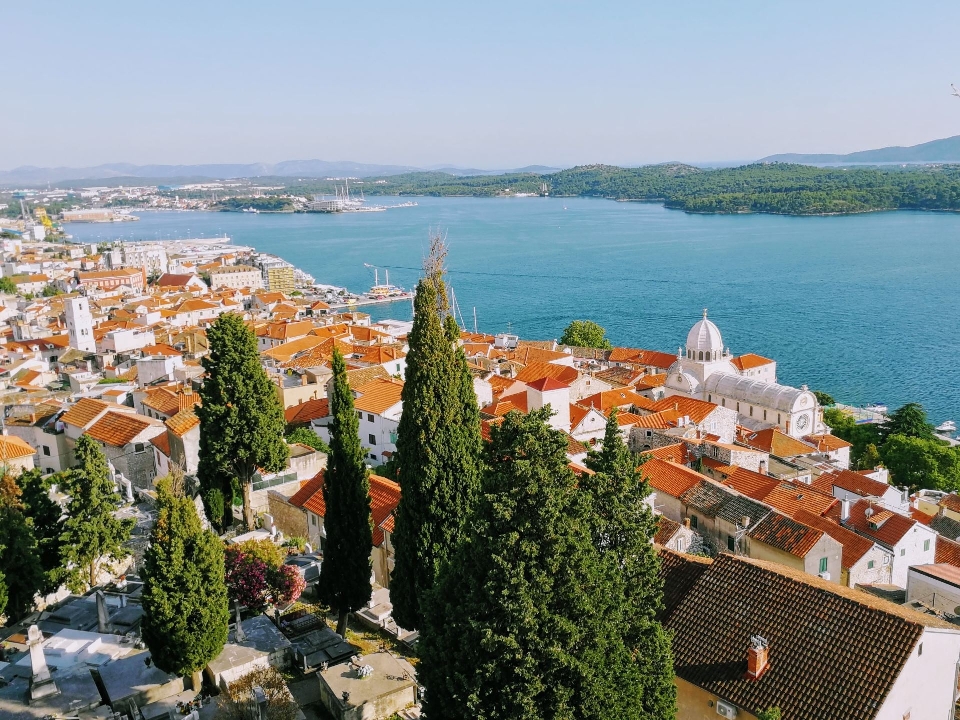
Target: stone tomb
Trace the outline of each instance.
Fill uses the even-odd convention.
[[[317,673],[323,704],[336,720],[384,720],[416,702],[417,685],[409,665],[405,665],[390,653],[379,652],[359,658],[356,663],[347,663],[334,666]],[[362,677],[358,669],[367,665],[373,670],[366,677]]]
[[[267,616],[261,614],[241,622],[242,639],[238,640],[235,630],[231,631],[228,641],[219,655],[206,666],[206,674],[211,683],[218,687],[223,688],[254,669],[270,665],[278,669],[289,667],[292,653],[290,641],[281,633]]]

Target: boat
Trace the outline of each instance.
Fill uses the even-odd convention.
[[[248,208],[242,210],[242,212],[246,213],[250,213],[259,214],[260,210],[252,207],[248,207]]]
[[[936,431],[942,433],[951,433],[956,432],[957,428],[956,424],[953,420],[949,420],[942,423],[935,428]]]
[[[873,403],[865,406],[864,409],[871,412],[882,414],[886,414],[888,411],[888,406],[883,403]]]

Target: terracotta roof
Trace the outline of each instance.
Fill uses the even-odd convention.
[[[676,443],[669,445],[660,447],[644,452],[645,455],[649,455],[650,457],[683,465],[691,460],[688,448],[685,443]]]
[[[657,529],[653,540],[655,544],[662,545],[666,545],[674,536],[680,528],[680,524],[663,515],[656,515]]]
[[[111,404],[98,400],[87,398],[82,398],[61,416],[61,420],[66,424],[81,428],[85,428],[90,423],[101,413],[111,407]]]
[[[281,340],[285,341],[298,338],[311,333],[314,328],[313,322],[307,320],[296,322],[273,322],[265,325],[258,329],[256,333],[257,337],[263,337],[276,340]]]
[[[181,410],[171,417],[165,422],[166,426],[178,437],[182,437],[189,431],[200,424],[199,419],[191,408]]]
[[[636,407],[643,410],[650,410],[654,409],[655,404],[652,400],[626,389],[615,389],[594,394],[579,401],[579,404],[601,410],[605,414],[613,407],[619,408]]]
[[[748,353],[741,356],[732,358],[731,362],[738,370],[742,371],[759,367],[773,363],[773,360],[752,353]]]
[[[665,385],[667,376],[665,372],[658,374],[647,374],[634,384],[637,389],[653,389],[658,387],[662,387]]]
[[[835,486],[863,497],[875,496],[882,497],[892,487],[888,484],[865,476],[859,473],[846,470],[840,470],[835,472],[822,474],[813,481],[813,486],[821,491],[832,493]]]
[[[378,366],[348,370],[347,377],[351,388],[358,389],[367,384],[379,379],[388,379],[392,380],[390,376],[383,367],[378,365]]]
[[[0,435],[0,461],[10,460],[34,455],[37,451],[26,442],[17,436],[7,435]]]
[[[673,634],[674,665],[677,676],[754,714],[776,705],[790,720],[873,720],[927,627],[952,628],[943,621],[891,603],[858,590],[848,588],[772,563],[721,554],[702,574],[665,624]],[[745,678],[747,654],[751,636],[760,635],[769,643],[769,668],[758,681]]]
[[[149,442],[160,450],[165,456],[170,457],[170,447],[168,433],[161,433],[150,439]]]
[[[950,493],[943,497],[938,504],[941,507],[956,512],[960,512],[960,496],[955,493]]]
[[[383,526],[388,517],[394,512],[399,502],[401,494],[400,484],[375,474],[369,474],[371,512],[373,523],[373,542],[375,546],[381,545],[384,539]],[[306,509],[323,518],[326,511],[323,495],[324,471],[321,471],[298,490],[288,501],[292,505]]]
[[[395,528],[395,515],[391,512],[383,522],[379,526],[384,532],[389,533],[393,533]]]
[[[803,509],[820,516],[827,514],[834,506],[839,504],[839,500],[831,496],[826,495],[803,483],[778,482],[761,500],[793,518],[799,510]]]
[[[291,407],[284,410],[286,424],[305,424],[310,422],[315,419],[323,418],[329,416],[329,401],[327,397],[322,399],[312,399]]]
[[[175,348],[168,344],[157,344],[141,347],[140,352],[145,357],[152,356],[182,357],[182,353]]]
[[[815,435],[807,435],[803,439],[816,447],[819,452],[831,452],[852,446],[852,444],[832,434],[819,434]]]
[[[569,389],[568,385],[551,377],[544,377],[537,380],[527,383],[527,386],[539,392],[544,392],[556,390]]]
[[[354,402],[356,409],[369,413],[380,414],[401,402],[401,396],[404,385],[402,381],[391,379],[378,379],[354,389],[359,395]]]
[[[960,543],[940,536],[936,537],[935,556],[935,562],[939,564],[944,563],[952,565],[956,567],[960,567]]]
[[[501,417],[512,411],[517,411],[523,413],[527,413],[527,397],[525,392],[520,392],[511,395],[502,397],[499,401],[487,406],[482,409],[482,414],[495,417]]]
[[[607,357],[608,362],[623,363],[661,368],[665,369],[670,367],[677,359],[674,355],[657,351],[632,348],[622,348],[618,347],[611,350]]]
[[[139,434],[152,425],[148,419],[141,416],[113,411],[109,411],[87,430],[87,434],[96,440],[115,447],[122,447],[133,441]]]
[[[195,278],[200,279],[195,274],[184,274],[164,273],[155,281],[154,285],[158,287],[186,287],[189,282]]]
[[[191,408],[200,403],[200,395],[194,391],[181,388],[173,389],[162,387],[149,389],[141,402],[145,406],[167,416],[173,416],[183,409]]]
[[[529,364],[520,370],[516,375],[515,379],[525,383],[529,383],[544,378],[552,378],[564,384],[568,385],[576,381],[579,376],[577,369],[566,365],[561,365],[540,361],[536,361]]]
[[[404,358],[405,354],[398,348],[390,346],[375,346],[372,348],[364,348],[369,350],[359,358],[360,362],[375,364],[383,364]]]
[[[803,559],[823,537],[823,532],[796,521],[778,512],[771,512],[754,528],[748,533],[752,540],[765,544]]]
[[[655,458],[651,458],[641,465],[641,471],[643,476],[655,490],[660,491],[677,498],[701,482],[704,476],[684,466]]]
[[[325,340],[315,335],[305,335],[289,341],[288,341],[262,352],[261,355],[278,361],[287,361],[302,353],[304,353],[325,343]]]
[[[718,407],[716,404],[709,402],[681,396],[667,396],[656,402],[650,409],[657,412],[671,410],[673,410],[684,416],[689,416],[692,422],[699,424]]]
[[[799,441],[776,428],[769,428],[755,432],[744,429],[739,434],[738,440],[752,448],[760,450],[779,457],[788,458],[803,455],[813,454],[817,449],[813,446]]]
[[[859,534],[872,539],[888,547],[892,548],[918,523],[910,518],[883,508],[875,503],[871,506],[870,500],[861,499],[850,507],[850,514],[848,519],[844,524]],[[872,513],[868,518],[866,511],[872,509]]]
[[[610,384],[615,387],[633,387],[640,379],[644,377],[644,371],[631,367],[625,366],[623,367],[611,367],[605,370],[595,373],[594,377],[605,382]]]
[[[803,509],[795,514],[794,519],[810,527],[823,531],[841,544],[842,548],[841,566],[845,569],[850,569],[865,555],[874,547],[873,541],[863,537],[843,527],[832,521]]]

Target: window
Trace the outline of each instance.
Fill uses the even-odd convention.
[[[397,441],[397,431],[393,431],[389,433],[390,443],[395,444]]]
[[[677,552],[684,552],[685,545],[684,540],[683,538],[678,538],[676,542],[676,548]]]
[[[134,446],[134,452],[136,453],[140,453],[144,452],[146,446],[142,443],[136,443]]]
[[[724,408],[726,406],[725,403],[725,398],[722,398],[721,400],[721,404]]]
[[[650,430],[646,430],[646,437],[652,437],[652,431]]]
[[[310,515],[312,525],[315,526],[317,525],[317,516],[311,513],[311,517]]]
[[[378,459],[377,458],[376,454],[374,453],[370,453],[369,457],[374,460]]]
[[[920,643],[918,647],[918,656],[921,656],[923,651],[923,643]]]
[[[728,550],[732,552],[735,551],[735,547],[736,543],[735,537],[731,535],[728,535],[727,540],[727,544]]]
[[[740,404],[738,401],[736,404],[736,410],[739,414],[740,410]]]
[[[905,548],[903,549],[901,549],[901,554],[900,552],[901,557],[905,556]]]
[[[708,394],[708,402],[712,402],[712,394]]]
[[[691,528],[696,529],[698,528],[698,520],[697,516],[691,514],[690,518],[690,522]]]
[[[363,414],[362,411],[357,410],[357,416],[360,420],[361,419],[363,418]]]
[[[752,405],[751,405],[749,409],[749,416],[752,417],[753,415],[753,411],[754,409]]]
[[[930,547],[930,541],[929,539],[924,541],[924,552],[929,551]]]
[[[890,556],[884,555],[882,560],[882,564],[884,565],[888,565],[890,560]]]
[[[43,447],[42,445],[43,454],[46,456],[50,456],[51,452],[50,453],[50,449],[48,446],[44,445]],[[929,543],[929,541],[926,542]]]
[[[875,565],[875,561],[871,560],[869,562],[868,560],[867,568],[869,569],[873,569]]]
[[[373,421],[374,423],[374,416],[372,413],[368,413],[367,416],[367,420],[372,423]]]
[[[822,557],[819,562],[819,573],[823,573],[827,572],[828,568],[828,557]]]
[[[372,445],[376,445],[377,442],[376,437],[374,434],[369,434],[368,437],[369,443]]]
[[[767,411],[765,408],[763,412],[763,418],[765,422],[767,419]]]

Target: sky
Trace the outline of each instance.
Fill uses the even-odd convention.
[[[335,2],[320,0],[293,3],[232,1],[86,2],[31,0],[6,6],[2,14],[4,101],[0,114],[0,170],[24,165],[81,167],[111,162],[176,164],[270,162],[301,159],[498,169],[540,164],[561,167],[597,162],[631,165],[678,160],[697,163],[752,160],[778,152],[847,152],[891,145],[910,145],[960,133],[960,98],[950,96],[949,82],[960,84],[960,2],[686,0],[672,3],[612,2]]]

